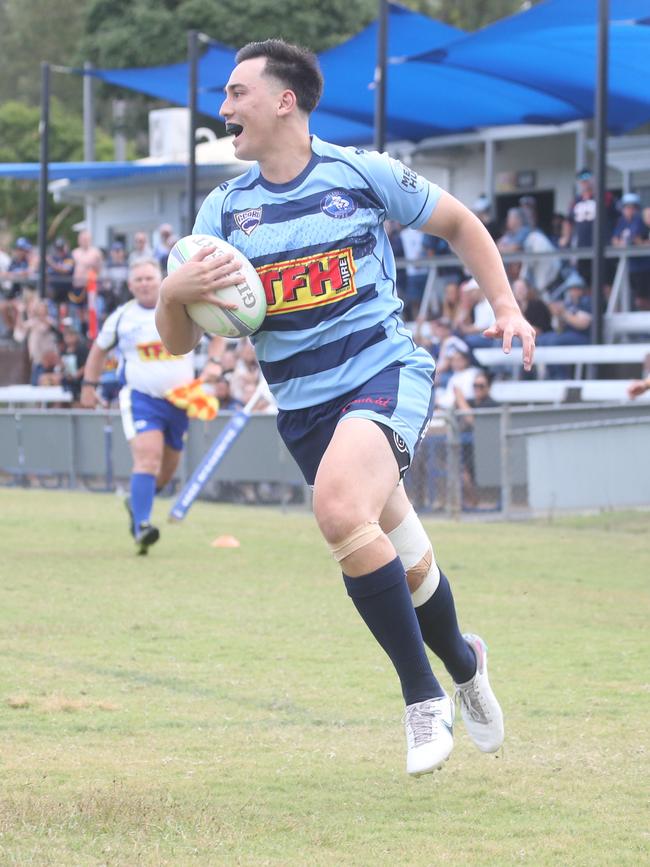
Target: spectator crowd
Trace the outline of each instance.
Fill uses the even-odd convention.
[[[37,249],[26,237],[18,237],[9,251],[0,249],[0,339],[22,346],[29,362],[29,381],[34,385],[61,385],[77,402],[89,344],[106,317],[129,298],[128,269],[140,258],[156,258],[165,274],[167,258],[176,238],[172,225],[161,224],[152,237],[145,231],[136,231],[130,239],[115,239],[105,250],[98,247],[87,230],[80,231],[73,246],[63,237],[56,238],[47,251],[45,297],[37,292],[39,266]],[[593,179],[589,170],[578,172],[576,195],[566,214],[554,213],[549,225],[540,226],[535,196],[523,195],[499,222],[488,198],[481,194],[472,206],[506,258],[506,270],[519,305],[536,332],[538,346],[589,344],[593,312],[591,308],[591,259],[573,259],[572,250],[592,245],[596,210]],[[474,349],[494,345],[482,332],[493,323],[493,311],[475,280],[456,262],[448,260],[436,268],[435,282],[430,281],[430,260],[453,255],[445,241],[388,220],[385,228],[395,257],[404,264],[398,269],[396,290],[404,306],[403,317],[413,327],[415,339],[437,358],[438,407],[460,406],[459,392],[465,401],[473,399],[473,380],[480,369],[473,356]],[[225,409],[236,409],[247,402],[261,376],[250,340],[234,345],[219,338],[206,339],[197,354],[197,370]],[[631,191],[617,200],[609,195],[607,210],[607,244],[622,248],[648,246],[648,257],[631,257],[628,264],[632,306],[638,310],[650,310],[650,207],[642,208],[639,195]],[[115,378],[119,360],[109,357],[102,379],[103,394],[109,402],[116,399],[119,386]],[[616,261],[608,259],[605,294],[612,285]],[[564,370],[549,368],[547,376],[564,376]],[[517,253],[527,254],[518,262]]]

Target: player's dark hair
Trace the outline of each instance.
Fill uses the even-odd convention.
[[[309,114],[315,109],[321,97],[323,86],[323,79],[316,55],[303,47],[287,43],[279,39],[268,39],[264,41],[248,43],[237,52],[236,60],[238,64],[246,60],[262,57],[267,58],[264,74],[272,76],[285,85],[295,93],[298,106],[301,110]]]

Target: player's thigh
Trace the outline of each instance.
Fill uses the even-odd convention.
[[[401,524],[405,517],[411,511],[412,506],[408,498],[402,483],[400,483],[391,494],[383,509],[379,519],[380,526],[384,533],[389,533]]]
[[[399,482],[399,469],[385,434],[375,422],[364,418],[350,417],[339,422],[329,445],[319,465],[314,487],[314,512],[325,537],[334,540],[348,534],[353,529],[369,521],[378,521],[386,503]]]
[[[162,430],[150,429],[137,434],[129,441],[134,465],[134,472],[145,472],[155,475],[159,473],[162,462],[164,447],[164,436]]]

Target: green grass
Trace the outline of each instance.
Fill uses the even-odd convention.
[[[478,865],[641,865],[650,859],[648,827],[648,597],[650,516],[641,513],[557,520],[554,524],[463,524],[428,522],[439,560],[452,580],[463,627],[481,632],[490,644],[492,681],[506,711],[507,741],[497,758],[476,752],[459,722],[454,753],[442,772],[415,781],[405,776],[401,701],[394,673],[347,600],[338,571],[308,514],[197,504],[183,525],[163,524],[168,503],[158,504],[163,537],[147,559],[133,556],[122,505],[110,495],[0,489],[2,520],[0,649],[3,662],[0,701],[0,865]],[[242,540],[240,549],[214,549],[209,541],[228,532]]]

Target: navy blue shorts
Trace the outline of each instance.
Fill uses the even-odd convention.
[[[279,432],[288,449],[299,466],[307,483],[313,485],[320,462],[333,436],[337,424],[343,419],[351,417],[362,417],[376,422],[386,432],[402,475],[412,459],[418,444],[424,435],[433,412],[433,390],[434,362],[426,350],[418,349],[406,358],[385,368],[360,387],[336,399],[311,407],[295,410],[279,411],[277,422]]]
[[[165,444],[174,450],[181,451],[183,446],[184,437],[189,425],[187,413],[164,398],[156,398],[124,386],[120,392],[119,401],[123,427],[126,439],[131,441],[137,434],[152,430],[158,430],[163,433]]]

